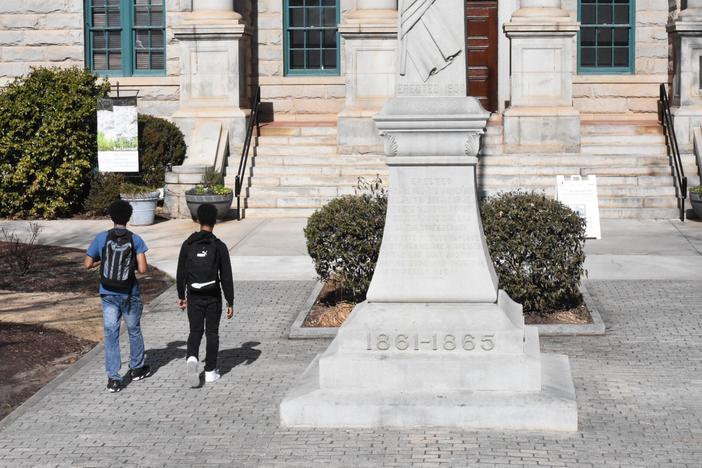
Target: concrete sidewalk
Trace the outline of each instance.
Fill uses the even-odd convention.
[[[681,279],[697,278],[702,272],[702,222],[686,221],[602,220],[602,240],[587,240],[586,245],[586,269],[590,280]],[[313,264],[307,253],[303,231],[307,219],[246,219],[241,221],[229,221],[216,225],[215,232],[230,248],[235,281],[311,280],[316,278]],[[145,238],[150,249],[148,254],[149,262],[174,277],[180,246],[187,236],[199,228],[193,221],[180,219],[161,222],[150,226],[129,227]],[[111,227],[111,222],[104,220],[58,220],[38,222],[44,227],[38,242],[46,244],[86,249],[95,234]],[[12,230],[24,229],[27,223],[23,221],[0,221],[0,227]]]
[[[217,224],[214,233],[227,244],[231,252],[234,281],[267,280],[311,280],[317,277],[311,260],[308,255],[302,230],[306,223],[306,219],[247,219],[240,221],[230,221]],[[130,226],[129,228],[144,238],[149,248],[147,255],[149,263],[175,277],[179,251],[182,243],[190,234],[198,229],[198,225],[190,220],[179,219],[160,222],[150,226]],[[109,220],[54,220],[37,222],[43,227],[38,242],[42,244],[85,249],[98,232],[111,228],[112,224]],[[20,232],[26,229],[28,223],[24,221],[0,221],[0,227],[10,231]]]

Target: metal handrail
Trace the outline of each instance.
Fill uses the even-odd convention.
[[[674,128],[672,114],[670,108],[670,103],[665,84],[660,84],[660,119],[665,129],[671,156],[678,201],[680,212],[680,220],[684,222],[685,218],[685,201],[687,197],[687,179],[685,176],[680,154],[678,143]]]
[[[258,85],[252,107],[252,112],[250,117],[245,140],[243,147],[239,166],[235,180],[235,191],[234,195],[237,199],[236,218],[237,220],[241,220],[241,193],[243,186],[243,182],[245,178],[245,174],[254,128],[257,128],[259,123],[259,112],[261,93],[260,85],[259,87]]]

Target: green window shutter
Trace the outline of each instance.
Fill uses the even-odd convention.
[[[284,66],[286,75],[338,75],[340,68],[340,53],[339,44],[340,40],[338,26],[340,19],[339,0],[284,0]]]
[[[581,26],[578,36],[578,72],[582,74],[618,74],[633,73],[635,68],[635,0],[579,0],[578,7],[578,16]]]
[[[166,66],[165,0],[85,0],[86,40],[86,66],[93,71],[107,76],[164,75]]]

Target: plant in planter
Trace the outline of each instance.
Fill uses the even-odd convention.
[[[689,191],[689,195],[691,204],[695,213],[698,218],[702,219],[702,185],[698,185],[690,188]]]
[[[154,188],[130,183],[125,183],[121,185],[120,194],[121,199],[129,202],[132,207],[133,211],[130,224],[135,225],[149,225],[154,223],[156,207],[159,199],[160,191]]]
[[[217,209],[217,218],[222,219],[229,213],[233,199],[233,190],[223,185],[221,174],[210,167],[205,173],[203,177],[203,183],[185,192],[186,200],[192,219],[196,221],[197,211],[200,205],[207,203],[214,205]]]

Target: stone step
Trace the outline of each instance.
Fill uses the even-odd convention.
[[[667,155],[667,147],[661,144],[639,145],[630,145],[624,144],[620,145],[604,144],[598,144],[594,145],[581,145],[581,153],[595,155],[599,154],[608,155]]]
[[[317,208],[322,206],[335,198],[335,196],[319,197],[294,197],[252,197],[247,199],[246,206],[252,208]]]
[[[359,180],[359,176],[333,176],[311,175],[286,175],[282,176],[274,175],[256,176],[249,179],[253,187],[275,187],[279,186],[292,187],[353,187],[357,187]],[[366,176],[366,178],[375,177],[375,174]],[[380,175],[385,182],[389,179]]]
[[[307,218],[313,214],[318,208],[244,208],[244,218]]]
[[[552,176],[563,175],[580,175],[585,176],[589,175],[606,176],[643,176],[647,175],[658,176],[671,175],[671,170],[669,165],[663,163],[659,165],[649,165],[640,167],[630,166],[611,166],[591,167],[557,166],[524,166],[520,167],[512,166],[481,166],[478,171],[478,174],[487,176],[496,175],[537,175],[544,176],[548,175]]]
[[[581,122],[581,136],[586,135],[639,135],[652,134],[663,135],[663,129],[660,123],[652,121],[645,121],[633,123],[611,122],[604,121],[595,124],[592,120],[587,122]]]
[[[262,136],[337,136],[337,130],[336,126],[303,126],[291,124],[292,125],[267,125],[261,126],[259,134]]]
[[[351,194],[355,193],[354,187],[348,186],[319,186],[315,187],[309,186],[258,186],[256,185],[249,188],[247,192],[249,196],[256,199],[260,198],[281,197],[334,197]]]
[[[600,219],[674,219],[678,218],[679,213],[677,208],[600,208]]]
[[[643,156],[621,155],[568,155],[564,156],[556,155],[551,156],[547,155],[509,155],[484,155],[479,162],[479,167],[511,166],[515,168],[515,172],[519,172],[522,166],[529,166],[548,167],[555,166],[582,167],[598,167],[603,166],[607,167],[616,166],[625,167],[655,165],[669,165],[667,156]]]
[[[276,166],[274,167],[253,167],[251,170],[253,176],[276,176],[299,175],[308,176],[306,175],[335,176],[366,176],[370,175],[381,174],[385,168],[377,167],[351,166]]]
[[[296,155],[274,156],[263,155],[265,156],[255,156],[254,163],[254,167],[291,166],[323,166],[327,167],[338,166],[371,166],[375,168],[376,164],[379,168],[385,166],[385,157],[351,156],[339,156],[335,155],[323,156],[310,156]]]
[[[302,136],[298,135],[288,136],[263,135],[258,137],[257,142],[258,146],[277,145],[328,145],[335,146],[337,141],[336,136],[326,136],[322,135],[314,136]]]
[[[599,196],[598,201],[601,208],[675,208],[677,205],[677,200],[674,195],[666,197],[657,197],[653,196],[649,197],[607,197]]]
[[[645,144],[658,144],[665,145],[666,141],[664,134],[620,135],[588,134],[581,136],[581,145],[606,144],[611,144],[615,145],[628,144],[640,145]]]
[[[336,146],[324,145],[314,145],[310,146],[296,145],[267,145],[265,146],[260,146],[255,148],[254,155],[269,155],[273,156],[280,155],[319,155],[324,154],[331,155],[335,155],[337,150]]]
[[[521,187],[555,187],[557,177],[549,175],[543,176],[533,175],[521,176],[517,174],[503,175],[478,175],[478,186],[493,189],[512,190]],[[669,175],[663,176],[597,176],[598,187],[603,186],[616,186],[669,187],[673,187],[673,178]]]
[[[664,186],[612,185],[604,185],[598,184],[598,196],[607,198],[620,197],[675,197],[676,191],[672,184]],[[521,188],[527,191],[543,192],[550,196],[554,196],[555,192],[555,185],[528,185]],[[505,188],[486,186],[481,190],[481,194],[490,196],[505,191]]]

